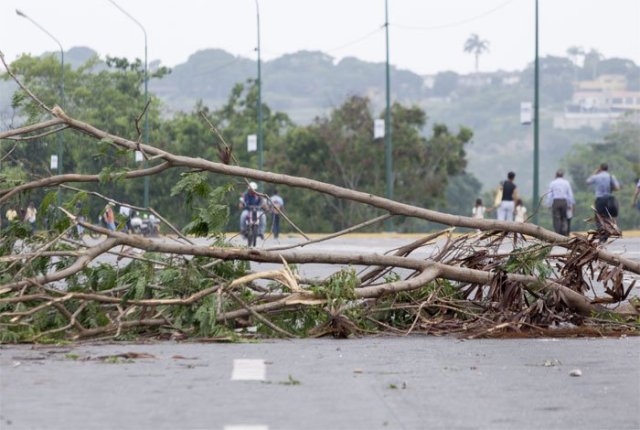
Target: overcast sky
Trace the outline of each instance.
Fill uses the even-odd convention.
[[[480,58],[480,70],[511,70],[524,68],[534,56],[534,0],[388,0],[389,8],[391,64],[426,75],[447,69],[463,73],[474,71],[473,57],[463,52],[464,42],[473,32],[490,42],[490,52]],[[322,50],[337,59],[352,56],[369,61],[385,61],[384,16],[384,0],[258,0],[260,8],[262,58],[267,60],[301,50]],[[30,22],[16,15],[15,9],[19,9],[45,28],[61,42],[65,50],[75,46],[87,46],[104,55],[144,58],[144,40],[141,30],[107,0],[0,0],[0,49],[10,62],[22,53],[39,54],[57,49],[57,45]],[[117,0],[119,4],[144,25],[147,31],[149,61],[159,59],[164,65],[172,66],[185,61],[195,51],[208,48],[222,48],[236,55],[256,59],[256,0]],[[606,57],[626,57],[640,64],[640,0],[540,0],[540,54],[564,55],[568,47],[576,45],[586,49],[595,48]]]

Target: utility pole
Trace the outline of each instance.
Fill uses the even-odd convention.
[[[60,51],[61,77],[59,86],[60,102],[60,107],[64,110],[65,101],[64,78],[64,50],[59,40],[38,23],[21,11],[16,9],[16,14],[21,17],[26,19],[32,23],[52,39],[58,44]],[[62,175],[64,171],[63,168],[63,146],[64,142],[62,132],[61,130],[56,133],[57,147],[57,165],[58,175]],[[59,189],[57,195],[57,200],[58,206],[61,206],[61,189]]]
[[[258,130],[257,135],[258,157],[258,170],[263,170],[263,148],[264,144],[263,140],[262,121],[262,114],[261,91],[262,87],[261,74],[261,60],[260,37],[260,17],[258,0],[255,0],[257,21],[257,87],[258,91],[257,106]]]
[[[535,60],[534,83],[534,139],[533,192],[533,199],[532,206],[534,210],[533,221],[534,224],[538,225],[538,213],[539,191],[539,39],[538,35],[539,31],[538,0],[535,0]]]
[[[388,0],[385,0],[385,19],[386,41],[386,100],[385,123],[385,160],[386,182],[386,197],[389,199],[393,199],[393,171],[392,148],[392,135],[390,97],[390,74],[389,51],[389,31],[388,8]],[[388,232],[392,228],[390,219],[386,223],[386,228]]]
[[[148,103],[148,59],[147,55],[148,51],[147,36],[146,28],[136,19],[113,0],[107,0],[111,3],[138,26],[142,31],[144,35],[144,104],[145,108],[144,117],[144,141],[145,145],[149,144],[148,108],[146,108]],[[145,208],[149,208],[149,177],[147,174],[144,178],[144,202],[143,204]],[[143,168],[147,168],[147,161],[143,157]]]

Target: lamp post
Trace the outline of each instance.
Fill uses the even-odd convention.
[[[532,204],[534,208],[533,224],[538,224],[538,212],[537,207],[539,199],[539,114],[539,47],[538,30],[539,26],[538,11],[538,0],[535,0],[535,55],[534,78],[534,140],[533,191],[533,200]]]
[[[263,148],[264,144],[263,140],[262,123],[261,83],[261,60],[260,37],[260,22],[259,5],[258,0],[255,0],[256,7],[257,27],[257,88],[258,92],[257,105],[258,132],[257,133],[258,161],[258,170],[263,170]]]
[[[64,50],[58,39],[38,23],[18,9],[16,9],[16,14],[21,17],[26,19],[32,23],[56,42],[60,50],[61,74],[59,89],[60,97],[60,107],[64,109],[65,102],[64,89]],[[62,175],[64,171],[63,168],[63,143],[64,143],[62,131],[56,132],[57,148],[57,166],[58,174]],[[57,200],[59,207],[61,204],[61,191],[58,189]]]
[[[392,131],[391,122],[390,99],[390,75],[389,52],[389,33],[388,10],[388,0],[385,0],[385,19],[386,41],[386,100],[385,123],[385,160],[386,182],[386,197],[389,199],[393,199],[393,171],[392,148]],[[391,231],[391,222],[389,219],[386,223],[387,230]]]
[[[147,53],[148,49],[147,40],[147,34],[146,30],[142,24],[124,9],[113,0],[107,0],[135,23],[142,31],[144,35],[144,105],[147,106],[148,100],[148,68]],[[147,174],[144,178],[144,207],[149,208],[149,177]],[[144,118],[144,144],[148,146],[149,140],[148,109],[145,109]],[[143,168],[146,168],[146,159],[143,159]]]

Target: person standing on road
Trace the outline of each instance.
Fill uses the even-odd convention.
[[[620,189],[620,185],[616,178],[608,172],[608,163],[602,163],[598,169],[586,180],[586,183],[593,186],[595,195],[595,207],[597,215],[602,218],[611,220],[615,226],[615,220],[618,215],[618,208],[612,193]],[[603,235],[600,239],[601,244],[608,239],[608,235]],[[596,227],[600,228],[601,224],[597,219]]]
[[[119,212],[119,213],[125,220],[124,228],[122,228],[122,232],[127,233],[129,233],[131,229],[131,225],[132,211],[130,207],[122,205],[120,205]]]
[[[515,216],[514,217],[514,221],[517,222],[524,223],[526,219],[527,208],[524,205],[522,200],[521,199],[517,199],[515,206],[514,212]]]
[[[485,213],[489,212],[493,209],[491,208],[486,208],[483,204],[483,202],[481,198],[477,198],[474,206],[472,209],[472,218],[477,219],[484,219],[485,215]]]
[[[636,188],[634,194],[632,198],[632,207],[634,207],[639,210],[640,210],[640,198],[639,200],[640,192],[640,178],[637,178],[635,182],[636,182]]]
[[[570,183],[564,177],[564,171],[560,168],[556,173],[555,179],[550,182],[548,191],[545,202],[546,206],[551,208],[554,231],[559,234],[569,236],[569,213],[573,214],[575,210],[575,200]]]
[[[114,205],[115,207],[115,203],[111,202],[109,202],[105,207],[104,213],[103,215],[103,219],[108,229],[114,232],[116,228],[115,223],[115,216],[113,210]]]
[[[503,182],[501,203],[500,204],[497,211],[497,220],[513,221],[514,217],[515,207],[514,203],[518,198],[518,192],[516,184],[513,182],[515,178],[515,172],[509,172],[507,176],[507,181]]]
[[[10,223],[14,221],[18,216],[18,214],[16,210],[12,207],[10,207],[6,212],[5,216],[6,216],[7,221]]]
[[[275,189],[270,199],[272,206],[273,217],[272,222],[272,232],[275,239],[278,239],[280,231],[280,215],[284,207],[284,200],[279,194],[277,189]]]
[[[30,225],[32,234],[34,231],[35,233],[35,226],[37,214],[37,210],[33,202],[30,202],[26,210],[24,220],[26,222]]]

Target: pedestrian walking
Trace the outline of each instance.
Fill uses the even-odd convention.
[[[82,204],[79,202],[75,204],[75,209],[74,213],[76,217],[77,221],[84,222],[86,219],[83,214],[82,211]],[[84,227],[78,223],[77,225],[76,223],[76,234],[78,238],[82,239],[85,231]]]
[[[115,216],[113,210],[114,205],[115,207],[115,203],[111,202],[109,202],[105,207],[103,215],[103,220],[107,228],[112,231],[115,231],[116,228],[115,223]]]
[[[493,208],[497,210],[502,200],[503,185],[504,181],[500,181],[494,195],[494,199]]]
[[[13,222],[18,217],[18,213],[13,207],[9,207],[7,211],[6,212],[5,216],[9,223]]]
[[[517,222],[524,223],[526,219],[527,208],[524,205],[522,200],[521,199],[517,199],[515,206],[514,213],[514,221]]]
[[[129,233],[132,227],[131,226],[132,211],[130,207],[122,205],[120,205],[119,212],[120,216],[125,219],[124,226],[121,230],[125,233]]]
[[[488,208],[483,205],[483,202],[481,198],[477,198],[474,206],[472,209],[472,218],[475,219],[484,219],[486,213],[491,211],[494,209],[492,208]],[[481,233],[481,229],[476,229],[477,233]]]
[[[595,207],[597,215],[596,220],[596,227],[599,228],[602,226],[602,220],[608,220],[615,226],[616,219],[618,215],[618,203],[613,194],[613,192],[620,189],[620,185],[615,176],[609,173],[609,167],[607,163],[602,163],[598,169],[587,179],[586,183],[593,187],[595,195]],[[600,236],[600,243],[605,242],[608,238],[607,233]]]
[[[567,236],[569,236],[571,232],[571,221],[574,215],[575,211],[575,205],[571,206],[573,207],[569,206],[567,209],[566,215],[567,221]]]
[[[280,232],[280,219],[281,213],[284,208],[284,200],[279,194],[277,189],[275,189],[272,196],[270,198],[272,209],[273,216],[272,221],[272,232],[275,239],[278,239]]]
[[[35,226],[37,215],[37,210],[33,202],[30,202],[27,208],[25,213],[24,220],[26,222],[30,225],[31,231],[32,233],[35,232]]]
[[[570,183],[564,177],[564,171],[560,169],[556,171],[555,179],[550,182],[548,192],[546,196],[545,205],[551,208],[554,232],[568,237],[570,229],[570,219],[573,215],[575,208],[575,200]]]
[[[515,202],[518,198],[518,192],[516,184],[514,182],[515,176],[515,172],[509,172],[507,176],[507,180],[503,182],[501,201],[497,211],[497,220],[513,221],[515,210]]]
[[[640,178],[637,178],[635,182],[636,182],[636,188],[632,198],[632,207],[634,207],[639,210],[640,210],[640,198],[639,200],[640,194]]]

